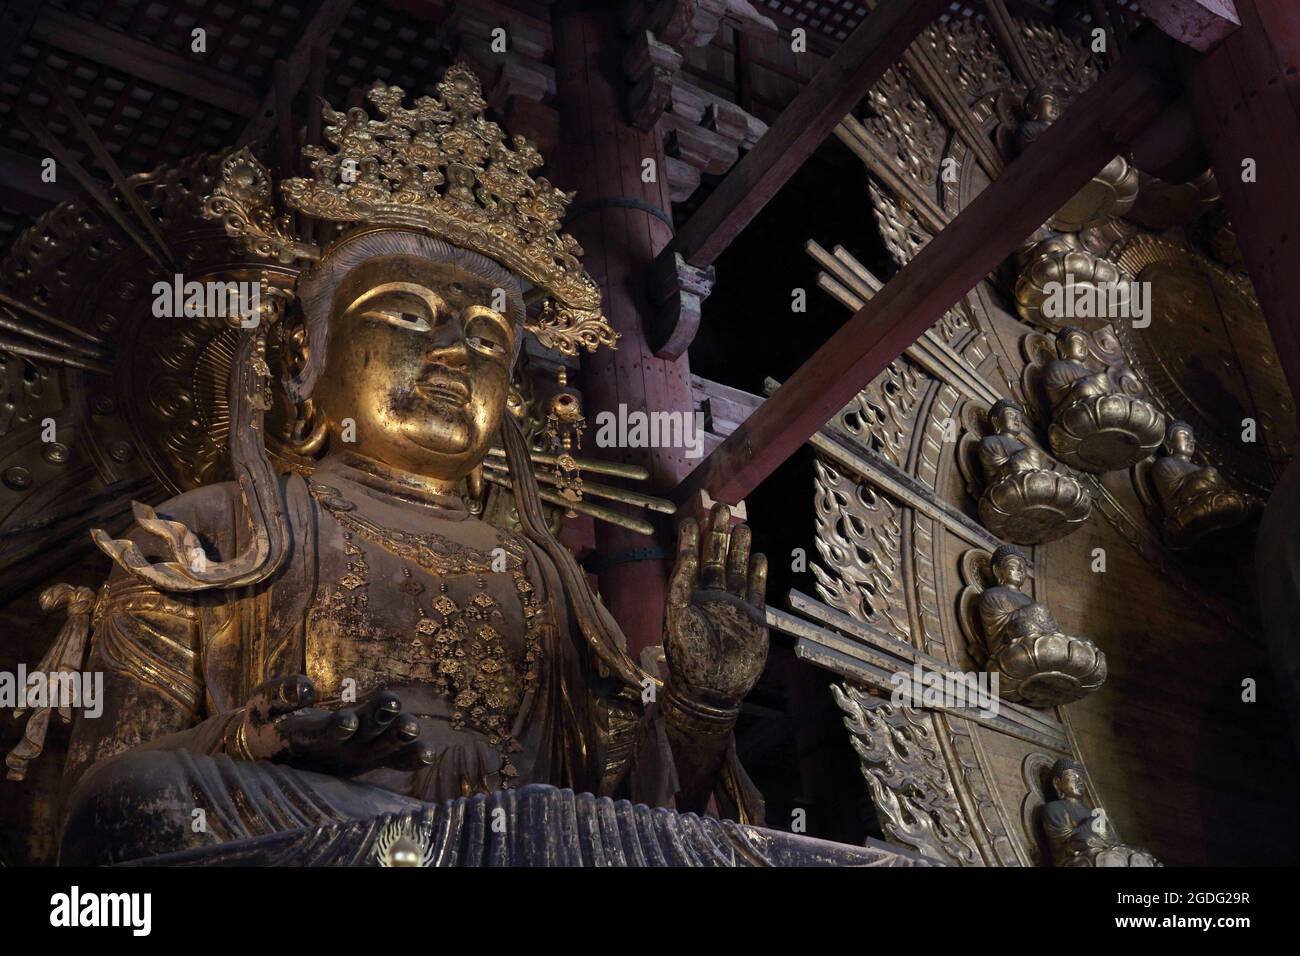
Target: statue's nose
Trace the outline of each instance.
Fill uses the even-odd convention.
[[[467,359],[468,350],[463,323],[455,316],[450,316],[439,321],[433,333],[433,342],[424,355],[428,362],[452,365],[464,364]]]
[[[463,337],[459,337],[453,341],[428,349],[425,354],[426,361],[431,364],[440,364],[450,366],[457,366],[466,364],[468,355],[468,347]]]

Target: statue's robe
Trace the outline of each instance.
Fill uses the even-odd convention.
[[[1038,607],[1028,595],[1016,589],[1005,586],[996,586],[985,589],[980,595],[978,609],[981,621],[988,645],[987,649],[990,656],[995,655],[1010,638],[1008,634],[1013,618],[1024,609]]]
[[[1038,450],[1009,435],[995,434],[981,438],[978,447],[978,456],[985,473],[987,481],[991,483],[1020,474],[1049,468]]]
[[[62,862],[106,863],[386,812],[527,783],[542,783],[671,808],[678,786],[662,715],[634,689],[608,678],[578,630],[557,571],[545,553],[521,536],[470,517],[458,499],[428,499],[328,460],[312,478],[316,496],[300,476],[285,478],[286,513],[293,537],[287,561],[267,582],[234,591],[164,594],[117,568],[103,588],[96,610],[90,669],[106,673],[106,710],[98,721],[80,717],[74,731],[67,769],[68,794]],[[398,691],[435,755],[434,764],[415,772],[380,769],[347,780],[227,754],[231,731],[252,691],[266,680],[304,673],[312,679],[325,705],[335,705],[346,688],[360,697],[383,686]],[[249,533],[237,486],[227,483],[194,490],[159,507],[159,516],[183,522],[198,534],[212,560],[227,560],[245,546]],[[384,547],[334,515],[337,511],[370,527],[425,536],[448,554],[488,555],[513,569],[436,574],[418,561],[417,549]],[[440,670],[456,666],[437,629],[420,621],[446,623],[434,603],[450,598],[458,622],[486,638],[472,657],[486,684],[440,680]],[[746,822],[761,822],[761,800],[736,760],[732,746],[714,796],[720,811]],[[130,536],[152,560],[160,557],[156,540],[136,528]],[[522,591],[532,588],[533,642],[528,642]],[[486,711],[503,715],[494,728]]]
[[[1108,382],[1104,388],[1101,384],[1102,375],[1073,360],[1058,360],[1050,362],[1043,376],[1043,384],[1053,408],[1058,411],[1067,405],[1083,399],[1109,394],[1113,391]]]
[[[1211,466],[1202,467],[1185,458],[1169,455],[1158,458],[1152,467],[1151,478],[1163,506],[1168,511],[1173,511],[1205,494],[1229,490],[1218,471]]]
[[[1042,813],[1042,824],[1052,855],[1053,865],[1065,867],[1147,867],[1159,865],[1153,856],[1144,849],[1117,842],[1108,826],[1103,828],[1106,835],[1099,835],[1092,828],[1092,811],[1077,799],[1058,799],[1045,804]]]

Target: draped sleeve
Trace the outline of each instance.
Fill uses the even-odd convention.
[[[571,616],[571,608],[554,567],[544,553],[530,544],[556,612],[554,659],[547,668],[554,678],[549,697],[551,730],[549,734],[551,774],[537,766],[534,778],[574,789],[655,806],[674,808],[680,786],[662,713],[653,701],[644,701],[644,688],[628,686],[605,671],[587,650]],[[714,804],[721,815],[746,823],[762,823],[764,816],[764,802],[739,761],[732,736],[714,788]]]

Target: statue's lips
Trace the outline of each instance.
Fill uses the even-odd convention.
[[[430,374],[415,384],[416,392],[427,397],[462,404],[468,402],[471,396],[470,384],[462,377],[450,372]]]

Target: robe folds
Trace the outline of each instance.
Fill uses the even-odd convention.
[[[546,553],[520,534],[496,528],[468,514],[457,499],[425,500],[329,460],[308,480],[294,474],[284,479],[284,497],[292,541],[287,559],[272,577],[252,587],[185,594],[160,592],[117,567],[101,590],[95,612],[89,669],[106,674],[106,705],[98,721],[78,717],[69,754],[61,861],[67,863],[110,863],[372,815],[535,782],[671,808],[679,787],[662,714],[635,689],[608,677],[579,633],[559,575]],[[346,779],[276,763],[241,759],[228,745],[252,691],[268,680],[300,674],[312,679],[322,707],[346,706],[383,687],[400,694],[435,761],[417,772],[380,768]],[[210,560],[227,560],[245,546],[250,533],[236,484],[198,488],[158,507],[159,517],[182,522],[198,535]],[[732,742],[714,794],[718,811],[747,823],[762,823],[762,801],[736,759]],[[157,541],[137,527],[130,536],[152,561],[162,557]]]

